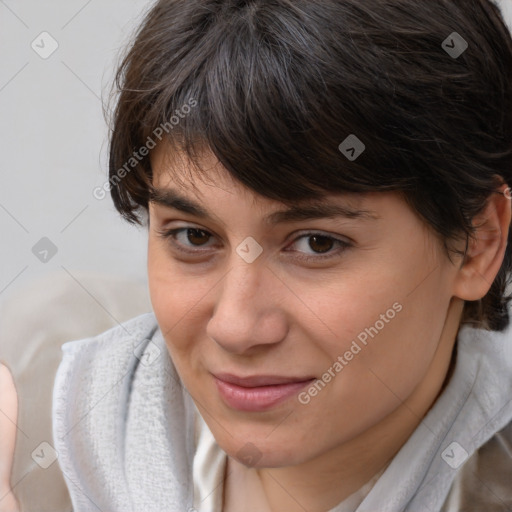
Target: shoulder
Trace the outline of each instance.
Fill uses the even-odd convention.
[[[62,358],[55,377],[53,393],[53,414],[59,420],[60,414],[70,410],[70,405],[76,406],[75,409],[79,408],[76,398],[82,396],[87,403],[93,401],[95,397],[123,380],[130,380],[143,354],[144,350],[152,340],[158,330],[158,326],[154,313],[147,313],[129,320],[93,337],[67,342],[62,345]],[[76,414],[81,413],[77,409]]]
[[[151,312],[137,317],[94,337],[62,344],[63,357],[55,378],[53,394],[53,439],[61,468],[76,510],[90,510],[91,499],[103,510],[123,510],[142,509],[137,501],[160,504],[167,503],[188,489],[187,470],[193,455],[193,441],[194,411],[166,348],[165,341],[154,316]]]
[[[159,328],[153,313],[148,313],[136,317],[93,337],[67,342],[62,345],[62,358],[56,373],[53,390],[53,414],[54,424],[66,428],[83,415],[87,414],[87,409],[109,391],[102,401],[107,404],[120,400],[131,380],[144,349],[151,342]]]
[[[512,421],[503,428],[497,432],[466,461],[457,473],[441,512],[478,512],[482,510],[493,511],[509,510],[512,505]]]
[[[108,351],[126,353],[131,345],[136,344],[145,339],[150,339],[158,328],[156,319],[153,313],[145,313],[118,325],[96,336],[67,342],[62,345],[63,358],[62,361],[65,362],[75,359],[79,359],[85,355],[92,355],[100,351]]]
[[[72,370],[73,374],[87,369],[96,373],[103,369],[110,374],[124,371],[124,366],[135,356],[137,347],[141,349],[143,345],[151,340],[158,328],[154,313],[147,313],[131,319],[112,328],[96,336],[67,342],[61,346],[62,358],[57,373],[55,382],[57,386]]]

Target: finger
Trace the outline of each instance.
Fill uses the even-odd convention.
[[[17,425],[18,409],[18,400],[17,393],[13,378],[10,371],[4,364],[0,363],[0,512],[18,512],[19,508],[15,497],[11,489],[10,479],[14,458]]]

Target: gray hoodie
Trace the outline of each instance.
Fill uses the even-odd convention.
[[[110,512],[194,512],[198,502],[194,463],[197,447],[197,411],[191,398],[181,383],[153,314],[144,314],[93,338],[66,343],[62,346],[63,358],[56,375],[53,396],[53,438],[75,512],[101,511]],[[413,433],[359,503],[355,512],[498,512],[512,511],[512,326],[502,333],[462,326],[458,332],[455,368],[446,387]],[[220,510],[221,492],[217,489],[211,512]]]

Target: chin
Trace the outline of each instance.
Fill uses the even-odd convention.
[[[279,440],[270,441],[263,435],[260,441],[257,436],[251,437],[249,436],[245,439],[252,439],[240,444],[230,439],[227,444],[217,441],[220,447],[232,458],[247,467],[258,469],[265,468],[276,468],[296,465],[303,462],[304,453],[297,444],[286,446]]]

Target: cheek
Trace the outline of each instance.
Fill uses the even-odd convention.
[[[367,275],[369,279],[344,288],[343,294],[332,294],[324,298],[323,307],[318,308],[324,325],[329,325],[329,337],[314,336],[313,329],[309,334],[328,357],[316,370],[330,382],[322,389],[321,394],[342,404],[350,404],[346,411],[359,411],[364,416],[377,416],[398,405],[409,396],[428,371],[442,333],[450,296],[446,287],[446,280],[441,273],[432,275],[411,293],[411,284],[414,280],[414,272],[406,273],[402,267],[402,274],[396,274],[394,279],[390,272],[386,273],[389,278],[384,279],[376,275]],[[370,403],[373,410],[365,410]]]
[[[183,339],[173,334],[182,328],[180,320],[185,321],[192,310],[197,301],[196,294],[196,289],[190,279],[183,279],[182,274],[170,261],[161,243],[150,239],[148,249],[148,283],[152,306],[159,325],[166,339]]]
[[[175,306],[179,307],[178,294],[171,292],[177,289],[175,281],[172,277],[174,274],[166,269],[166,261],[163,252],[158,243],[151,240],[151,234],[148,246],[148,282],[151,302],[158,322],[162,330],[169,328],[172,323],[172,319],[177,313]]]
[[[204,316],[207,312],[204,307],[208,296],[216,283],[205,274],[201,275],[196,272],[192,273],[184,271],[178,262],[172,260],[161,243],[150,239],[148,250],[148,283],[152,307],[167,344],[169,351],[177,366],[182,359],[189,360],[192,351],[196,350],[195,343],[203,338],[200,331],[204,321]]]
[[[186,362],[190,360],[189,356],[194,347],[189,343],[192,334],[187,330],[187,321],[194,299],[190,291],[191,287],[183,285],[173,272],[169,272],[165,267],[165,261],[160,262],[158,256],[148,251],[148,276],[150,296],[154,313],[165,340],[168,352],[182,380],[186,380],[190,370]]]
[[[428,333],[419,333],[416,326],[417,320],[412,306],[404,301],[402,310],[398,311],[388,323],[379,323],[379,316],[346,317],[346,323],[351,322],[353,335],[338,342],[337,348],[329,347],[330,363],[324,367],[319,367],[318,378],[325,383],[305,389],[305,393],[299,397],[301,405],[297,408],[299,431],[305,433],[316,430],[322,438],[338,441],[347,440],[378,423],[400,406],[411,394],[425,376],[436,347],[436,340]],[[383,308],[384,315],[388,308]],[[364,336],[357,337],[362,332]]]

